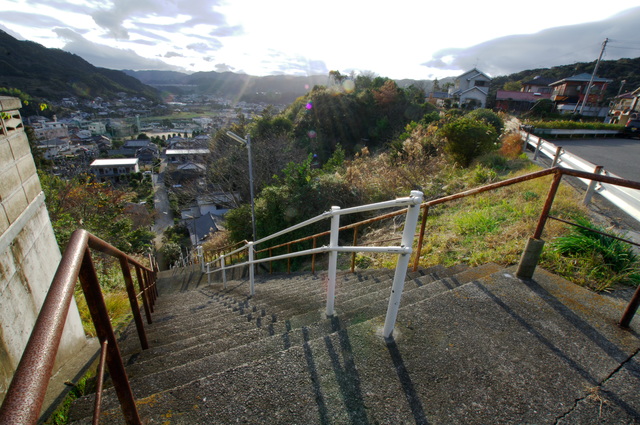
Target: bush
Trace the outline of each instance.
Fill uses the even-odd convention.
[[[454,162],[466,168],[473,159],[496,148],[497,134],[493,126],[469,117],[463,117],[446,124],[439,130],[438,134],[442,137],[446,139],[445,152],[452,158]]]
[[[468,117],[483,121],[487,124],[493,126],[497,134],[500,135],[504,127],[504,122],[500,116],[492,111],[488,109],[477,109],[468,113],[467,116]]]
[[[500,154],[509,159],[514,159],[518,157],[522,152],[523,146],[523,141],[521,135],[515,132],[511,132],[504,135],[501,140]]]

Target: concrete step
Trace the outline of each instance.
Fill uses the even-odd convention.
[[[640,379],[640,324],[636,320],[629,332],[614,325],[622,306],[619,301],[597,295],[538,270],[530,282],[513,278],[513,271],[506,270],[478,279],[400,309],[394,338],[385,340],[380,337],[381,317],[339,328],[317,339],[301,329],[302,343],[271,355],[218,372],[138,400],[141,416],[150,423],[206,424],[211,423],[283,423],[316,424],[339,423],[439,423],[453,424],[520,423],[553,424],[614,423],[640,423],[640,405],[637,390]],[[118,408],[111,404],[100,419],[103,424],[123,423]]]
[[[187,330],[179,331],[181,322],[159,329],[155,329],[149,333],[149,339],[151,346],[157,349],[167,344],[173,347],[185,347],[179,342],[184,338],[203,345],[202,350],[206,351],[208,346],[212,344],[210,335],[218,329],[228,333],[233,332],[251,331],[255,328],[262,328],[261,333],[265,336],[287,332],[293,326],[299,327],[309,325],[320,317],[324,308],[324,303],[311,308],[287,309],[285,314],[279,313],[271,313],[273,307],[259,308],[246,308],[247,313],[230,314],[228,320],[225,313],[216,314],[211,320],[200,320],[197,327],[189,326]],[[386,312],[389,293],[389,288],[378,291],[365,293],[354,296],[347,300],[338,299],[337,306],[338,312],[344,320],[357,320],[361,321]],[[411,303],[434,294],[454,287],[482,273],[488,273],[496,270],[497,265],[485,265],[472,273],[464,272],[443,281],[434,287],[412,293],[411,289],[419,288],[410,281],[405,285],[405,292],[403,296],[403,304]],[[142,351],[134,338],[134,350],[123,349],[122,351],[139,361],[150,356],[147,352],[155,352],[147,350]],[[428,282],[432,279],[431,274],[420,278],[424,282]],[[166,334],[170,337],[163,340],[157,339],[153,335],[162,336]],[[127,356],[126,361],[130,361]],[[184,319],[188,321],[193,319]]]
[[[226,368],[233,368],[245,363],[250,363],[266,357],[276,355],[281,351],[302,344],[311,339],[321,339],[335,331],[385,313],[387,307],[389,291],[387,289],[362,295],[363,301],[356,298],[349,300],[352,309],[339,312],[338,316],[332,319],[322,319],[321,311],[308,311],[271,324],[267,327],[251,329],[249,325],[242,329],[232,326],[234,316],[229,320],[229,324],[221,324],[217,329],[225,330],[229,328],[235,329],[234,333],[203,342],[204,335],[192,336],[189,340],[194,346],[178,341],[130,356],[127,361],[132,385],[137,397],[146,397],[158,392],[167,390],[188,380],[196,380],[206,375],[220,372]],[[428,285],[415,286],[413,290],[407,289],[403,297],[403,305],[408,305],[427,296],[432,296],[454,287],[453,283],[445,283],[441,281]],[[90,409],[91,397],[84,401],[75,404],[76,417],[81,416],[83,411]],[[106,408],[116,402],[111,389],[105,392]],[[466,281],[465,273],[458,274],[459,278],[452,277],[452,282]],[[484,273],[494,270],[495,266],[484,266]],[[429,275],[420,277],[429,282],[433,277]],[[480,268],[475,274],[483,273]],[[206,337],[211,337],[212,330]]]

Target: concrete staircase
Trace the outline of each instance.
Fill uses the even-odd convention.
[[[614,325],[624,305],[618,299],[594,294],[540,270],[531,281],[520,281],[493,263],[472,269],[436,267],[408,275],[393,340],[380,337],[394,271],[380,270],[339,274],[336,299],[337,316],[325,318],[324,275],[299,274],[259,277],[254,298],[248,297],[248,282],[242,280],[208,285],[206,277],[193,268],[180,273],[166,272],[159,282],[160,294],[152,325],[146,327],[151,348],[142,352],[132,326],[123,333],[121,348],[141,415],[147,423],[176,424],[278,423],[285,424],[393,424],[600,423],[640,423],[640,376],[638,326],[636,319],[630,332]],[[104,392],[102,424],[123,423],[119,405],[112,388]],[[70,414],[74,423],[90,423],[93,395],[76,401]]]

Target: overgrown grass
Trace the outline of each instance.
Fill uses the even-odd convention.
[[[625,236],[595,225],[583,218],[578,218],[575,222],[585,228],[571,227],[567,234],[559,237],[552,241],[546,254],[546,261],[552,263],[551,268],[561,274],[573,276],[575,281],[597,291],[606,291],[619,284],[627,284],[636,286],[640,284],[640,258],[634,252],[631,246],[619,240],[588,230],[592,229],[619,237]]]
[[[462,264],[474,266],[492,262],[505,266],[517,265],[528,238],[534,234],[553,176],[547,176],[430,208],[419,264],[424,267],[440,264],[447,266]],[[618,283],[638,285],[640,281],[637,258],[627,244],[586,231],[577,234],[560,221],[547,220],[542,238],[550,242],[542,253],[541,266],[574,282],[598,291],[605,290]],[[512,153],[510,159],[493,153],[480,159],[471,168],[443,167],[437,172],[431,174],[423,189],[428,200],[536,171],[540,168]],[[550,215],[590,226],[589,211],[581,204],[581,196],[569,184],[561,184],[554,201]],[[395,259],[387,255],[359,254],[356,261],[359,267],[395,267]],[[380,237],[381,228],[360,239],[362,244]]]
[[[517,263],[527,240],[534,232],[551,181],[548,177],[514,185],[432,208],[429,212],[426,235],[421,255],[420,264],[424,266],[432,266],[437,264],[452,265],[462,263],[474,266],[488,262],[493,262],[506,266]],[[585,211],[580,207],[573,190],[562,186],[554,203],[553,214],[558,216],[577,215],[584,215]],[[536,171],[536,167],[521,164],[522,169],[499,175],[500,180]],[[553,237],[562,233],[563,228],[550,221],[545,230],[545,237]],[[477,182],[478,169],[468,170],[467,181]]]
[[[94,258],[94,263],[102,291],[105,303],[113,328],[116,332],[129,322],[132,316],[131,307],[127,294],[122,271],[118,262],[114,261],[111,257],[106,258],[96,255]],[[75,297],[86,336],[95,337],[96,333],[84,295],[79,285],[77,286]],[[132,268],[132,275],[135,287],[138,285],[135,273]],[[145,264],[145,259],[137,258],[140,263]]]

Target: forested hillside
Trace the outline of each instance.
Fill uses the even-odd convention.
[[[632,91],[640,87],[640,58],[629,59],[629,57],[617,60],[602,60],[598,69],[597,76],[614,80],[607,86],[606,97],[611,98],[618,95],[623,79],[625,82],[621,92]],[[582,73],[592,74],[595,67],[596,61],[586,63],[578,63],[547,68],[542,68],[523,71],[505,76],[500,76],[493,78],[490,89],[490,99],[495,99],[496,92],[504,87],[505,83],[514,82],[526,82],[531,80],[537,76],[558,80]]]
[[[30,41],[19,41],[0,29],[0,87],[17,89],[33,97],[54,100],[72,96],[80,98],[91,99],[98,96],[108,99],[114,98],[116,93],[123,92],[130,96],[140,96],[152,100],[160,101],[157,91],[120,71],[95,67],[80,57],[76,55],[57,49],[51,49]]]

